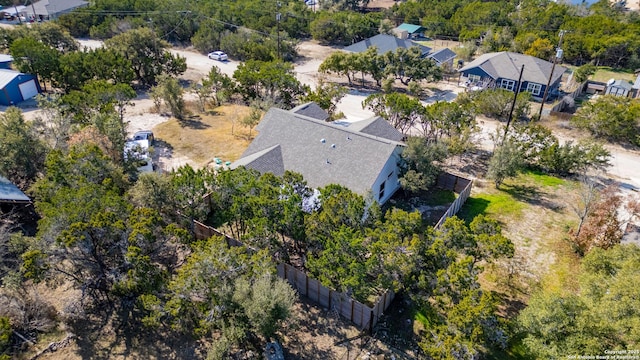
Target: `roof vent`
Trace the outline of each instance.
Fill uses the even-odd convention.
[[[332,163],[328,160],[330,159],[326,159],[326,163],[329,164],[330,164]]]
[[[346,139],[348,140],[351,140],[351,138],[348,134]]]
[[[332,144],[331,146],[332,148],[336,148],[336,144]]]
[[[326,141],[323,137],[320,141],[321,143],[325,143]]]

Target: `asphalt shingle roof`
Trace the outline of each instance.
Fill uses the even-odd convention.
[[[290,110],[291,112],[310,117],[320,120],[325,121],[330,117],[328,113],[317,104],[314,102],[307,102],[309,103],[302,104]]]
[[[553,63],[532,56],[509,52],[497,52],[484,54],[457,71],[463,72],[472,68],[479,67],[494,79],[502,78],[518,80],[521,67],[524,63],[523,81],[543,84],[547,83]],[[556,65],[551,83],[558,81],[567,68]]]
[[[378,116],[376,116],[371,118],[355,122],[348,124],[348,128],[351,130],[356,131],[374,136],[380,137],[398,142],[403,141],[404,137],[402,133],[400,132],[385,120]]]
[[[416,46],[420,48],[423,54],[428,54],[432,49],[407,39],[401,39],[391,35],[380,34],[351,45],[344,48],[343,50],[357,53],[366,51],[366,49],[372,46],[376,46],[379,56],[389,51],[394,52],[399,48],[410,48]]]
[[[457,54],[448,48],[444,48],[444,49],[439,50],[429,55],[428,58],[434,59],[438,64],[441,64],[456,57],[458,55]]]
[[[81,0],[41,0],[32,4],[34,6],[29,6],[24,9],[24,12],[30,15],[33,15],[35,9],[35,15],[51,16],[59,13],[68,11],[76,8],[85,6],[89,5],[89,2]]]
[[[238,161],[234,162],[231,167],[246,166],[262,172],[271,172],[277,175],[283,173],[284,169],[301,173],[311,187],[317,188],[332,184],[339,184],[348,188],[357,193],[364,194],[369,191],[385,165],[398,146],[405,146],[403,143],[363,133],[281,109],[272,108],[265,115],[256,129],[259,133]]]

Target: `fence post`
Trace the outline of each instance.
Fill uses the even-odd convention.
[[[369,325],[369,334],[371,334],[373,333],[374,317],[374,311],[375,310],[371,309],[371,315]]]
[[[355,302],[352,298],[351,300],[351,306],[350,321],[353,322],[354,308],[354,304]]]
[[[288,272],[289,271],[288,264],[284,263],[284,274],[285,280],[288,282],[289,281]]]
[[[293,284],[294,288],[298,289],[297,288],[297,271],[293,271]]]

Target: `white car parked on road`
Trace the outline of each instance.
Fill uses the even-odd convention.
[[[228,58],[227,54],[221,51],[214,51],[210,53],[209,52],[208,57],[209,59],[221,61],[227,61],[228,59]]]

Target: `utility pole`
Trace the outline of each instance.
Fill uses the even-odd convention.
[[[22,24],[21,16],[20,15],[17,8],[17,3],[14,3],[14,7],[16,15],[16,16],[18,19],[19,20],[19,24]]]
[[[31,4],[32,9],[33,13],[33,17],[34,23],[38,22],[36,21],[36,17],[37,17],[34,5],[33,0],[27,0],[25,3],[25,8],[27,4],[27,2],[30,2]]]
[[[558,47],[557,47],[555,56],[554,56],[552,68],[548,80],[542,99],[540,107],[538,117],[540,121],[542,113],[544,104],[548,94],[549,88],[550,87],[554,72],[557,61],[562,58],[563,52],[561,48],[563,37],[566,31],[564,30],[560,30],[559,37]]]
[[[276,22],[277,20],[277,47],[278,59],[281,60],[281,56],[280,37],[280,28],[281,14],[279,11],[281,6],[281,2],[277,0],[276,6],[277,4]]]
[[[506,125],[503,139],[502,144],[506,141],[508,129],[510,124],[512,120],[514,110],[517,99],[517,97],[520,91],[521,83],[522,78],[524,69],[524,64],[522,64],[520,72],[518,82],[516,83],[516,87],[514,90],[514,96],[509,115],[508,120]]]

